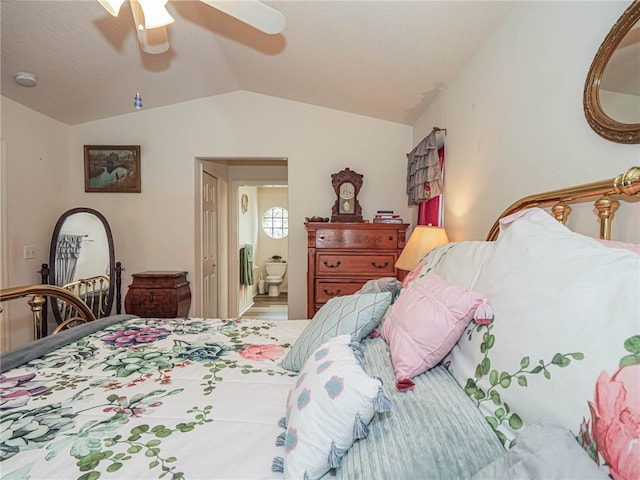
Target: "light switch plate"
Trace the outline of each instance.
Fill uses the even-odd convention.
[[[35,259],[36,257],[36,247],[32,245],[28,245],[30,246],[24,246],[24,259]]]

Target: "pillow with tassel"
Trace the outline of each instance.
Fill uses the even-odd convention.
[[[374,328],[378,325],[393,299],[390,291],[381,293],[357,294],[333,297],[316,313],[311,321],[296,340],[279,365],[288,370],[299,372],[310,354],[324,342],[336,336],[350,334],[353,340],[360,341],[369,335]]]
[[[351,341],[351,335],[341,335],[324,343],[309,356],[300,373],[296,383],[290,391],[287,401],[287,415],[279,423],[285,429],[276,440],[276,445],[285,447],[284,457],[275,457],[272,467],[273,472],[283,472],[285,479],[313,480],[321,477],[329,471],[340,467],[341,459],[356,440],[366,437],[368,433],[368,426],[376,412],[382,413],[391,410],[390,402],[384,393],[381,379],[368,376],[363,369],[363,349],[359,343]]]
[[[415,385],[411,378],[425,372],[442,361],[458,341],[473,317],[478,324],[490,324],[494,313],[483,294],[448,282],[436,274],[428,274],[415,281],[410,288],[406,289],[398,299],[390,308],[380,333],[389,346],[393,365],[397,381],[396,388],[401,391],[412,389]]]

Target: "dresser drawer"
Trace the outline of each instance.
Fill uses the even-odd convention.
[[[382,229],[369,229],[365,230],[345,229],[318,229],[316,233],[316,240],[315,244],[316,248],[341,248],[364,249],[398,249],[398,236],[396,230]]]
[[[130,313],[134,313],[144,318],[154,317],[165,318],[172,318],[177,316],[177,298],[176,291],[172,289],[139,289],[133,294],[126,310]]]
[[[402,276],[402,272],[395,270],[394,265],[404,246],[408,224],[341,223],[307,222],[305,226],[307,230],[307,318],[312,318],[316,312],[332,298],[354,294],[367,280],[385,277]]]
[[[317,275],[351,275],[364,276],[370,278],[395,275],[394,265],[397,257],[395,253],[358,254],[340,253],[331,253],[319,252],[317,255]]]
[[[323,304],[330,300],[333,297],[349,295],[356,293],[364,284],[367,280],[363,279],[362,281],[342,281],[320,280],[316,280],[315,291],[316,292],[315,299],[315,304]]]

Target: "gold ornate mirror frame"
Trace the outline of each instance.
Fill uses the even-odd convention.
[[[600,101],[599,88],[603,73],[612,55],[624,37],[631,29],[640,17],[640,0],[635,0],[625,11],[610,31],[597,52],[587,77],[584,92],[584,110],[587,121],[595,132],[606,139],[619,143],[634,144],[640,143],[640,123],[626,124],[617,121],[611,118],[603,111]]]

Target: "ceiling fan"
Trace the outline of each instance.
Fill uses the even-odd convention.
[[[168,0],[129,0],[136,28],[139,45],[144,52],[151,54],[160,54],[166,52],[169,48],[168,36],[166,26],[173,22],[174,18],[170,15],[165,6]],[[280,12],[258,0],[199,0],[204,3],[221,11],[268,34],[279,34],[284,29],[285,21],[284,15]],[[113,16],[118,16],[121,7],[125,0],[98,0],[103,7]]]

